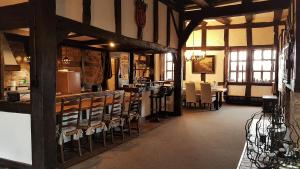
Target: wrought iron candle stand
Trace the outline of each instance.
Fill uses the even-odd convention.
[[[299,134],[300,129],[297,123],[294,125],[286,122],[284,115],[281,109],[275,106],[270,113],[257,112],[247,121],[245,126],[246,134],[246,150],[247,156],[250,160],[257,168],[262,169],[300,169],[300,155],[298,145],[300,139]]]

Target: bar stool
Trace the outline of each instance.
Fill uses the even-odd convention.
[[[164,96],[166,92],[166,88],[163,86],[162,86],[158,89],[160,90],[156,93],[155,94],[152,90],[152,94],[149,96],[151,100],[151,111],[152,121],[155,122],[160,122],[159,117],[159,113],[161,113],[161,100]],[[155,107],[154,109],[153,100],[155,100]],[[155,116],[154,114],[155,111]]]
[[[167,112],[167,97],[169,97],[173,94],[174,88],[175,87],[169,86],[163,86],[165,87],[164,102],[164,112],[167,116],[168,113]]]

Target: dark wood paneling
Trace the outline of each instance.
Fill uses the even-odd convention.
[[[30,1],[34,6],[34,21],[32,29],[30,31],[30,39],[31,67],[30,71],[31,79],[31,103],[32,111],[31,115],[32,143],[32,154],[33,168],[40,169],[57,168],[56,135],[56,119],[55,106],[56,84],[56,61],[57,51],[56,28],[56,18],[55,1],[51,0],[32,0]]]
[[[19,28],[25,28],[30,26],[32,13],[32,6],[28,3],[22,3],[10,6],[0,7],[0,30],[14,29]]]
[[[122,33],[122,22],[121,17],[122,19],[121,15],[122,11],[121,12],[122,8],[122,1],[120,0],[114,0],[114,5],[115,21],[115,30],[116,34],[121,35]]]

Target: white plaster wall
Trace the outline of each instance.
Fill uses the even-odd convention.
[[[114,1],[112,0],[92,0],[91,3],[91,25],[99,28],[113,32],[115,32],[115,22],[114,5]]]
[[[158,16],[159,20],[158,18],[159,24],[158,22],[159,27],[158,31],[159,31],[158,43],[162,45],[166,46],[167,32],[167,6],[164,4],[160,2],[159,1],[158,8],[158,12],[159,18]]]
[[[147,0],[145,1],[148,5],[146,12],[146,24],[144,30],[143,36],[143,40],[151,42],[153,42],[153,29],[154,31],[153,22],[153,0]]]
[[[170,47],[175,48],[179,47],[178,46],[178,38],[174,24],[174,22],[171,16],[171,24],[170,22],[171,26],[170,29],[171,33],[170,36],[171,34],[170,39]],[[179,20],[179,16],[178,12],[177,12],[173,10],[173,12],[175,19],[175,23],[177,26],[178,27]]]
[[[188,47],[192,47],[195,46],[200,47],[202,43],[202,30],[195,30],[197,31],[193,31],[190,35],[186,43],[187,48]],[[195,39],[193,43],[193,38]]]
[[[223,82],[224,80],[224,52],[223,50],[221,51],[207,51],[207,55],[215,55],[215,74],[206,74],[206,81],[208,82],[212,82],[214,81],[219,82]],[[184,81],[191,81],[196,82],[200,84],[201,80],[201,74],[193,74],[192,71],[192,62],[188,61],[190,62],[186,62],[186,80]]]
[[[207,30],[207,46],[224,46],[224,30],[222,29],[218,29],[214,30]]]
[[[253,45],[273,45],[274,43],[274,27],[264,27],[262,28],[253,28],[252,31]]]
[[[82,22],[82,13],[83,9],[82,4],[82,0],[56,0],[56,13],[57,15],[65,17],[79,22]]]
[[[137,27],[135,19],[135,0],[128,0],[124,1],[124,0],[122,2],[122,18],[121,16],[122,24],[122,34],[125,36],[137,39]]]
[[[229,46],[247,46],[247,36],[246,29],[229,29]]]
[[[0,158],[6,159],[31,165],[32,163],[32,150],[31,145],[32,147],[31,138],[31,119],[30,115],[26,114],[11,113],[5,112],[0,111],[0,137],[1,135],[0,142]]]

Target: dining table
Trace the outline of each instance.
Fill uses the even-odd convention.
[[[227,90],[227,88],[220,86],[213,87],[212,85],[211,90],[214,95],[215,93],[216,98],[215,107],[216,110],[218,110],[222,107],[223,101],[223,95]],[[196,89],[196,95],[201,95],[201,91],[200,89]],[[183,92],[185,95],[185,90],[187,89],[183,88]]]

